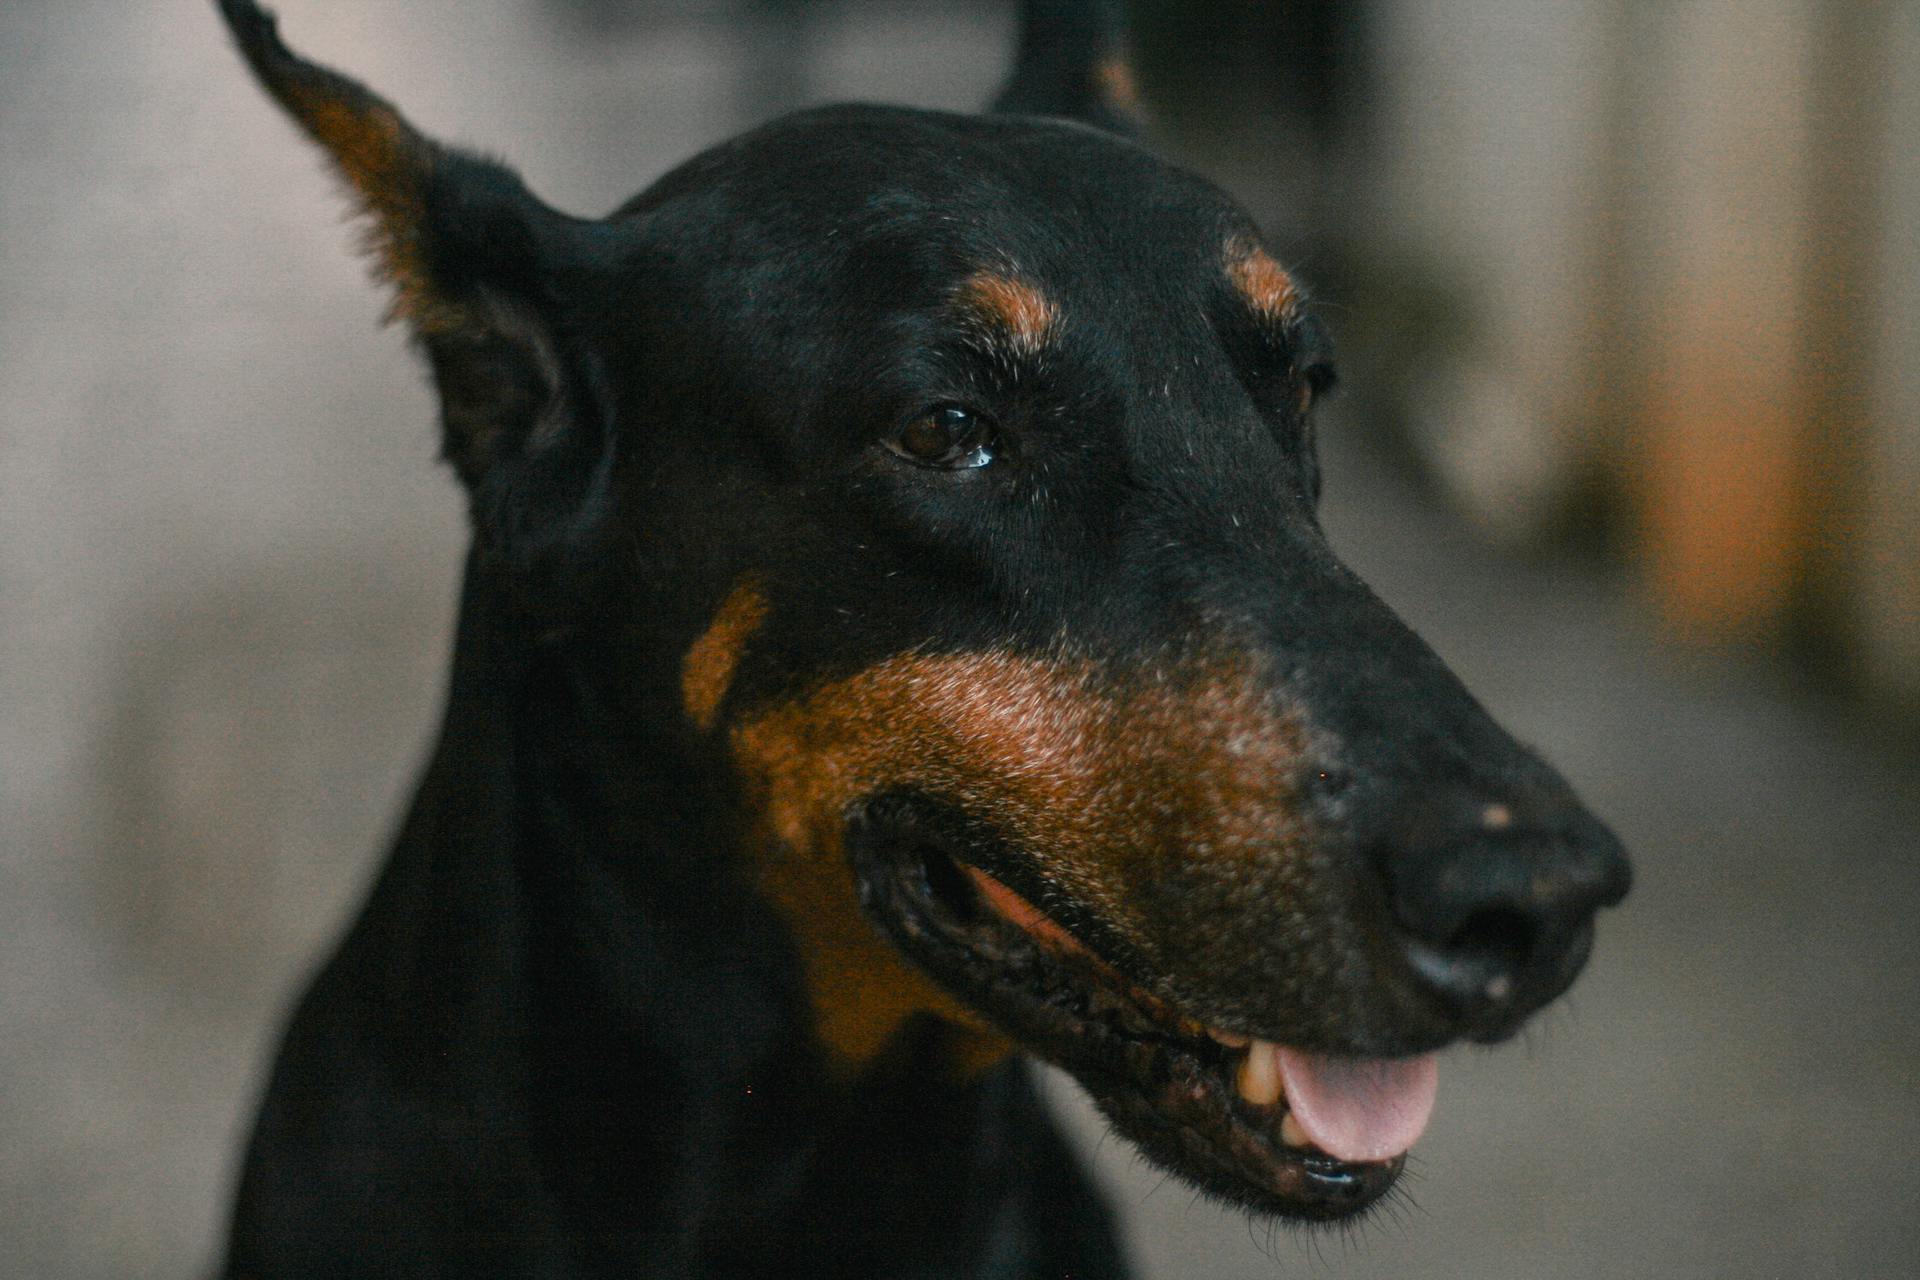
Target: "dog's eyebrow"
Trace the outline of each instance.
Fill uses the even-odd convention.
[[[1050,299],[1035,286],[1012,275],[984,268],[967,277],[954,292],[953,304],[965,318],[988,329],[990,336],[1004,343],[1015,355],[1034,356],[1045,346],[1058,321],[1058,309]]]
[[[1290,275],[1261,247],[1237,238],[1228,242],[1225,251],[1225,270],[1231,283],[1259,319],[1277,326],[1286,327],[1295,319],[1302,300],[1301,293]]]

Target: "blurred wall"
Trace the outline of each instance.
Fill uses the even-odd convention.
[[[1378,145],[1370,203],[1378,240],[1412,257],[1454,296],[1443,322],[1465,332],[1404,395],[1404,431],[1445,490],[1490,533],[1521,545],[1548,535],[1570,506],[1594,508],[1668,634],[1687,645],[1757,644],[1797,654],[1809,673],[1901,713],[1920,711],[1920,535],[1916,535],[1920,274],[1914,137],[1920,136],[1918,5],[1902,0],[1696,0],[1661,6],[1621,0],[1480,1],[1396,0],[1377,6]]]

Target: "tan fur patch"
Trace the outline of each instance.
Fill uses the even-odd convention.
[[[389,318],[405,318],[429,333],[460,328],[465,316],[433,294],[421,256],[419,238],[426,215],[421,191],[427,159],[424,145],[395,111],[381,103],[362,103],[315,94],[291,104],[308,132],[322,145],[371,221],[367,244],[377,262],[379,276],[393,285],[397,292]]]
[[[768,847],[760,864],[761,888],[786,919],[802,962],[814,1009],[816,1033],[840,1076],[853,1077],[878,1056],[907,1020],[930,1012],[952,1025],[957,1033],[949,1047],[951,1069],[964,1079],[1006,1057],[1013,1044],[932,981],[883,937],[859,907],[853,876],[836,840],[832,853]]]
[[[1103,60],[1093,67],[1092,77],[1098,94],[1107,105],[1124,114],[1134,114],[1139,108],[1139,92],[1133,70],[1124,59],[1115,57]]]
[[[264,82],[311,138],[321,145],[369,222],[365,244],[376,264],[376,274],[397,290],[387,319],[405,319],[426,333],[450,332],[471,324],[471,316],[434,292],[420,246],[426,219],[424,190],[434,158],[433,145],[416,133],[390,104],[330,74],[303,67],[303,75],[264,75]]]
[[[1286,823],[1287,779],[1303,748],[1299,729],[1268,706],[1246,662],[1232,658],[1114,676],[1076,659],[1044,660],[991,651],[957,656],[900,656],[745,721],[732,732],[733,751],[761,806],[766,885],[799,925],[820,1004],[823,1038],[852,1061],[865,1060],[913,1010],[926,1009],[965,1019],[968,1015],[897,955],[860,914],[841,844],[846,814],[855,801],[889,787],[919,788],[993,824],[1004,837],[1035,856],[1054,885],[1125,934],[1141,934],[1136,887],[1163,857],[1234,859],[1269,851]]]
[[[1289,274],[1262,249],[1242,241],[1233,241],[1227,247],[1227,272],[1234,286],[1257,313],[1271,320],[1286,320],[1301,302],[1298,289]]]
[[[711,730],[720,706],[729,688],[748,639],[763,625],[767,611],[766,600],[754,583],[744,581],[733,589],[710,624],[683,657],[681,685],[683,705],[690,719],[702,730]]]
[[[1009,275],[982,269],[963,282],[956,294],[956,302],[971,316],[985,323],[1015,351],[1024,355],[1036,354],[1045,344],[1057,322],[1057,308],[1037,287]]]
[[[301,118],[314,138],[324,146],[346,179],[372,212],[386,220],[417,221],[421,213],[417,178],[408,129],[394,111],[318,96],[300,101]]]

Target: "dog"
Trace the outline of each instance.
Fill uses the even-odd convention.
[[[1361,1213],[1392,1186],[1433,1105],[1439,1048],[1504,1039],[1571,982],[1630,873],[1621,846],[1553,770],[1501,730],[1430,650],[1333,555],[1319,525],[1314,410],[1335,379],[1326,333],[1252,221],[1224,193],[1133,142],[1122,31],[1107,5],[1034,0],[998,109],[978,117],[868,105],[805,109],[695,156],[603,220],[555,212],[503,165],[434,143],[362,85],[293,54],[252,0],[218,6],[257,79],[331,160],[367,221],[374,261],[431,372],[472,526],[443,733],[364,908],[292,1014],[244,1161],[225,1266],[228,1277],[1116,1277],[1126,1270],[1112,1218],[1037,1098],[1023,1055],[1064,1067],[1153,1163],[1254,1213],[1323,1222]]]

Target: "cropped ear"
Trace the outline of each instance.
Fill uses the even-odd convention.
[[[1019,44],[1014,71],[991,107],[994,112],[1065,117],[1131,138],[1140,132],[1140,110],[1128,51],[1123,0],[1024,0],[1021,10]]]
[[[391,105],[348,77],[304,60],[281,43],[273,15],[249,0],[219,0],[222,14],[257,79],[329,157],[365,219],[376,273],[395,289],[390,318],[406,321],[428,360],[442,404],[443,454],[469,489],[476,532],[482,548],[522,561],[578,540],[601,520],[609,503],[612,437],[592,351],[571,333],[564,301],[554,283],[581,252],[594,225],[560,214],[531,194],[517,176],[497,163],[439,145],[416,131]]]

